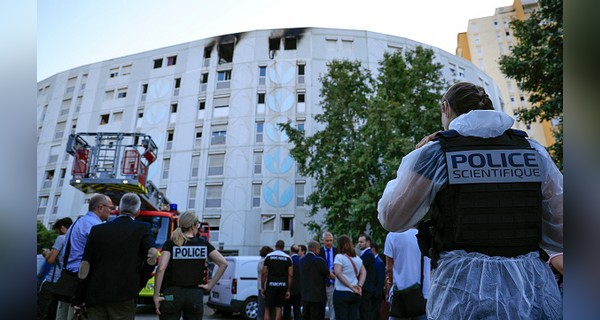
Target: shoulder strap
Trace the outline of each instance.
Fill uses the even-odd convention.
[[[70,253],[71,245],[70,239],[76,223],[78,222],[81,217],[79,217],[73,224],[70,229],[69,232],[66,245],[65,254],[63,257],[63,267],[61,267],[65,270],[67,270],[67,266],[68,258]]]
[[[350,257],[346,254],[344,254],[348,259],[351,263],[354,269],[356,276],[357,280],[358,278],[358,271],[354,263]]]

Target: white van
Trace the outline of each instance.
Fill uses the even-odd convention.
[[[207,305],[216,311],[223,311],[229,313],[240,313],[243,319],[256,319],[258,310],[258,289],[257,266],[261,256],[226,256],[228,266],[220,280],[211,291],[208,300]],[[217,270],[218,266],[214,265],[213,276]]]

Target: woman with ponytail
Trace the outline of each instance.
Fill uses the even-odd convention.
[[[171,238],[165,242],[156,274],[153,300],[155,304],[156,312],[161,320],[179,319],[183,313],[183,319],[203,319],[203,296],[205,292],[209,292],[220,279],[227,267],[227,261],[207,240],[198,236],[199,221],[197,215],[191,211],[186,211],[179,218],[179,226],[173,233]],[[216,273],[207,284],[202,283],[207,256],[219,267]]]

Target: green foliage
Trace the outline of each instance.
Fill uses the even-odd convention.
[[[41,254],[42,253],[42,249],[45,248],[51,249],[57,236],[57,234],[56,233],[52,231],[47,229],[40,221],[37,221],[37,254]]]
[[[532,107],[528,109],[522,108],[516,110],[517,118],[528,124],[534,122],[549,121],[553,119],[559,119],[559,125],[554,129],[555,144],[549,147],[548,149],[558,167],[562,170],[562,156],[563,84],[563,24],[562,19],[563,7],[562,0],[540,0],[540,9],[536,11],[526,20],[516,20],[511,23],[514,35],[518,42],[514,47],[509,55],[501,57],[499,62],[501,71],[508,77],[516,80],[519,87],[530,94],[529,99]]]
[[[289,122],[281,125],[294,145],[290,154],[299,164],[300,174],[316,178],[316,190],[307,197],[306,203],[313,207],[309,216],[313,217],[322,208],[326,212],[324,221],[309,221],[306,226],[318,236],[323,231],[327,230],[338,236],[345,233],[355,240],[360,233],[367,232],[378,244],[383,244],[386,232],[377,219],[377,203],[387,182],[395,177],[395,173],[402,157],[414,149],[415,144],[424,136],[440,129],[439,103],[442,91],[446,84],[441,75],[441,65],[432,62],[434,55],[431,50],[417,47],[414,51],[387,53],[379,63],[378,76],[374,78],[370,70],[362,66],[359,61],[335,60],[328,63],[328,72],[320,78],[322,85],[320,97],[323,113],[315,116],[315,120],[323,129],[308,137]]]

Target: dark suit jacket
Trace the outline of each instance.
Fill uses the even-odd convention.
[[[126,216],[120,216],[112,221],[92,227],[85,248],[82,261],[88,261],[90,265],[89,274],[83,283],[77,300],[83,298],[87,305],[112,302],[120,302],[136,298],[141,288],[142,277],[148,279],[154,268],[146,263],[148,249],[156,245],[148,223],[136,221]]]
[[[301,291],[302,301],[311,302],[320,302],[325,303],[327,299],[325,287],[326,287],[329,271],[325,260],[311,252],[309,252],[300,259],[299,266],[300,274],[302,279],[301,284]]]
[[[325,248],[323,245],[320,249],[319,256],[326,260],[325,249]],[[337,250],[335,246],[333,246],[332,249],[333,255],[332,253],[331,262],[333,263],[336,253],[337,255]]]
[[[293,275],[292,282],[290,290],[290,294],[293,295],[300,295],[301,293],[301,289],[300,285],[301,281],[301,276],[299,272],[299,264],[300,256],[296,254],[291,257],[293,266]]]
[[[360,257],[362,260],[367,273],[365,282],[363,286],[363,290],[367,292],[374,293],[376,290],[377,275],[375,269],[375,258],[370,248],[363,252]]]
[[[375,262],[376,280],[375,297],[380,298],[384,297],[385,283],[385,264],[379,255],[375,258]]]

